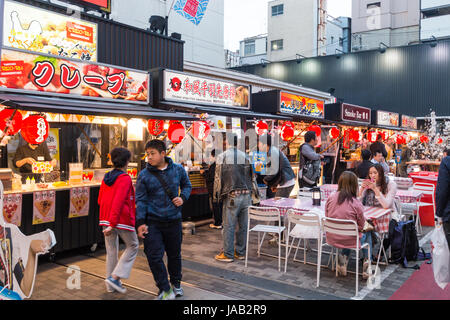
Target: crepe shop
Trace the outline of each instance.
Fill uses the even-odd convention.
[[[3,221],[17,225],[27,235],[50,229],[54,231],[57,243],[53,249],[54,253],[103,242],[103,235],[98,225],[99,208],[97,202],[100,184],[105,173],[111,169],[109,154],[114,147],[124,146],[131,150],[133,156],[128,172],[134,182],[143,163],[145,141],[155,135],[165,140],[172,127],[197,118],[180,112],[170,112],[152,108],[152,83],[150,74],[144,71],[96,62],[100,60],[105,50],[97,46],[97,24],[83,20],[71,21],[71,17],[6,0],[3,17],[0,81],[0,94],[1,164],[0,175],[4,188]],[[18,13],[21,23],[27,23],[31,20],[39,21],[42,34],[31,42],[23,42],[33,38],[31,23],[28,30],[12,30],[18,26],[9,20],[17,16],[12,11]],[[80,25],[86,27],[82,41],[73,35],[80,34],[75,28]],[[164,38],[159,44],[165,53],[172,40]],[[52,44],[64,40],[67,46],[56,52]],[[142,41],[148,41],[153,35],[143,33]],[[102,30],[109,30],[108,22],[102,20]],[[75,46],[80,50],[70,51]],[[101,42],[105,47],[111,44]]]

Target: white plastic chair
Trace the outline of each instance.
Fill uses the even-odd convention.
[[[254,220],[267,223],[274,222],[278,222],[277,225],[258,224],[251,229],[247,228],[247,240],[245,262],[245,268],[247,267],[249,242],[249,236],[250,232],[258,232],[258,248],[257,252],[259,257],[261,253],[261,247],[263,243],[265,235],[268,233],[274,233],[278,234],[278,239],[281,239],[281,235],[285,229],[285,227],[281,225],[281,221],[280,212],[278,208],[270,207],[262,207],[250,206],[248,209],[248,226],[250,227],[251,220]],[[281,271],[281,241],[278,241],[279,252],[278,253],[278,271]],[[260,241],[260,232],[263,232],[263,236]]]
[[[416,215],[416,229],[419,235],[423,234],[422,233],[422,228],[420,220],[420,216],[419,211],[421,207],[433,206],[433,212],[436,212],[435,199],[435,185],[430,183],[424,183],[420,182],[418,183],[414,183],[413,190],[420,191],[424,195],[431,195],[432,199],[432,203],[424,202],[421,201],[422,197],[417,202],[413,203],[402,203],[402,213],[410,215]]]
[[[305,188],[299,188],[298,192],[297,199],[304,198],[312,198],[312,195],[311,188],[303,187]]]
[[[371,257],[370,247],[368,243],[361,245],[359,235],[358,226],[356,222],[352,220],[337,219],[333,218],[325,217],[322,220],[322,227],[325,234],[327,237],[327,234],[333,234],[341,236],[354,237],[355,239],[355,246],[347,248],[356,251],[356,292],[355,296],[358,296],[359,264],[359,250],[368,247],[368,256]],[[337,268],[338,264],[338,250],[336,250],[336,277],[338,274]],[[369,263],[368,270],[370,275],[372,274],[371,263]],[[322,245],[331,245],[327,243],[328,241]],[[320,268],[319,270],[319,280],[320,278]]]
[[[287,261],[296,239],[299,239],[297,247],[294,256],[294,262],[296,257],[301,238],[304,242],[304,258],[303,263],[306,264],[306,239],[316,239],[318,242],[317,269],[317,282],[316,287],[319,287],[319,276],[321,264],[322,246],[322,236],[321,221],[319,215],[313,212],[303,212],[293,209],[289,209],[287,213],[288,227],[286,241],[286,246],[285,273],[287,270]],[[295,225],[291,231],[291,224]],[[292,238],[292,242],[290,244],[290,238]]]

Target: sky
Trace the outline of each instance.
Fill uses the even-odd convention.
[[[225,20],[224,36],[225,48],[234,51],[239,50],[239,41],[244,39],[244,38],[267,33],[267,3],[271,0],[224,0]],[[328,6],[328,14],[334,17],[345,16],[351,17],[351,0],[327,0]],[[316,1],[314,0],[296,0],[299,1]]]

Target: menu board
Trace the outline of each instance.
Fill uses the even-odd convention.
[[[390,126],[398,127],[399,125],[399,114],[397,113],[392,112],[380,111],[378,109],[377,114],[377,125]]]
[[[311,117],[324,118],[324,101],[306,97],[281,91],[280,94],[280,112]]]
[[[5,1],[3,19],[3,46],[10,47],[40,53],[49,54],[81,60],[97,61],[97,24],[79,19],[75,17],[59,14],[39,8],[11,1]]]
[[[370,124],[371,120],[371,109],[355,105],[343,103],[341,107],[342,108],[341,113],[341,117],[343,121],[360,122],[358,123]]]
[[[73,218],[77,217],[88,216],[89,212],[89,205],[90,195],[88,187],[83,187],[79,188],[72,188],[70,191],[70,199],[69,218]]]
[[[13,194],[4,195],[3,204],[3,216],[6,223],[10,223],[15,225],[19,227],[21,226],[22,212],[22,193],[15,193]]]
[[[417,118],[404,115],[402,115],[401,127],[403,128],[412,129],[417,129]]]
[[[163,99],[169,101],[176,101],[189,103],[241,108],[250,109],[250,86],[246,85],[241,85],[236,83],[226,82],[208,78],[199,77],[195,75],[164,70],[163,73]]]
[[[55,213],[56,191],[45,191],[41,192],[33,192],[33,220],[32,224],[34,225],[43,223],[54,222],[55,220]]]
[[[28,92],[36,94],[79,97],[78,98],[131,103],[148,104],[149,100],[148,90],[150,78],[149,73],[141,71],[125,69],[124,68],[55,57],[30,53],[25,51],[3,49],[1,53],[0,86],[4,91],[13,91]]]

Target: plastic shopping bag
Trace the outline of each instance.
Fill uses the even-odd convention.
[[[436,282],[438,286],[444,289],[450,281],[450,255],[448,245],[444,231],[442,225],[437,225],[431,236],[432,248],[432,261],[434,276]]]

